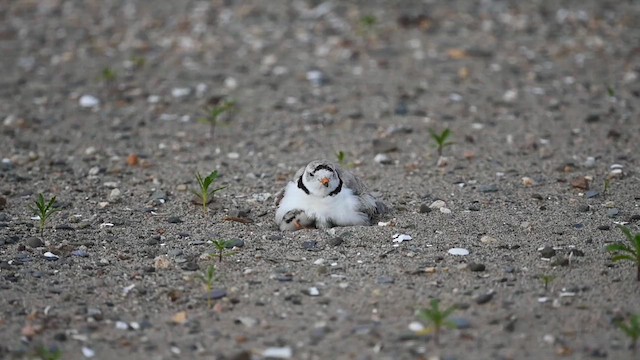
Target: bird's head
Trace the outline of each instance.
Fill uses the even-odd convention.
[[[326,160],[316,160],[308,164],[305,169],[302,179],[303,183],[312,195],[323,197],[327,196],[336,190],[341,185],[341,181],[336,170],[334,165],[330,162]]]

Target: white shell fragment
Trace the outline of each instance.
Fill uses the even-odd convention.
[[[56,255],[51,252],[45,252],[44,255],[45,258],[53,260],[55,259],[55,260],[59,259],[59,256]]]
[[[84,95],[79,98],[79,105],[84,108],[90,108],[98,106],[100,103],[99,99],[91,95]]]
[[[262,353],[262,356],[265,358],[288,359],[292,357],[292,349],[289,347],[273,347],[265,349]]]
[[[412,240],[412,238],[411,236],[406,234],[401,234],[397,233],[392,236],[393,242],[402,243],[403,241],[407,241]]]
[[[452,248],[448,250],[448,253],[452,255],[463,256],[469,255],[469,251],[467,249],[461,248]]]
[[[415,321],[413,322],[411,322],[408,326],[409,330],[415,332],[419,332],[424,330],[424,326],[419,322]]]

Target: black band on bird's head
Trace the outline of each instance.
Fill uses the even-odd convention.
[[[324,169],[333,173],[335,171],[331,167],[325,164],[321,164],[317,166],[312,173],[313,174],[319,170],[322,169]]]
[[[341,191],[343,183],[342,179],[339,176],[339,185],[336,187],[337,188],[328,194],[330,196],[334,196],[338,194]]]
[[[302,176],[300,176],[300,177],[297,184],[298,188],[302,189],[308,196],[310,193],[309,191],[304,184],[302,178]]]

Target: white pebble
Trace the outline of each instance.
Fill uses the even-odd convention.
[[[503,94],[503,100],[506,102],[511,102],[518,98],[518,94],[517,90],[513,89],[510,89]]]
[[[467,249],[461,248],[452,248],[448,250],[448,253],[452,255],[465,256],[469,254],[469,252]]]
[[[401,234],[397,233],[392,236],[393,242],[402,243],[403,241],[407,241],[412,240],[412,238],[411,236],[406,234]]]
[[[87,347],[82,347],[82,354],[87,358],[91,358],[95,356],[95,351]]]
[[[433,202],[432,203],[429,207],[429,208],[433,209],[438,208],[442,208],[446,206],[446,203],[442,200],[437,200]]]
[[[175,98],[179,98],[187,96],[191,93],[191,89],[189,88],[173,88],[171,91],[172,96]]]
[[[320,258],[314,261],[315,266],[316,265],[320,265],[324,264],[325,260],[326,259]]]
[[[160,96],[156,95],[149,95],[147,98],[147,102],[151,104],[155,104],[159,102],[160,100]]]
[[[96,166],[94,167],[92,167],[89,171],[89,175],[91,176],[95,176],[99,174],[100,170],[100,168]]]
[[[230,152],[232,153],[228,153],[227,156],[230,159],[239,159],[240,155],[236,152]]]
[[[412,322],[408,325],[409,330],[413,331],[414,332],[419,332],[424,330],[424,326],[419,322],[416,321]]]
[[[374,157],[374,161],[377,163],[385,165],[390,164],[393,162],[391,158],[388,155],[380,153]]]
[[[84,95],[80,97],[79,101],[79,105],[82,107],[86,108],[90,108],[98,106],[100,103],[99,99],[91,95]]]
[[[448,214],[452,213],[451,212],[450,208],[442,207],[439,209],[441,213]]]
[[[103,201],[105,202],[99,202],[98,205],[99,208],[102,209],[109,205],[109,202]]]
[[[310,287],[308,290],[308,294],[311,296],[319,296],[320,294],[319,290],[315,287]]]
[[[95,147],[91,146],[85,149],[85,155],[92,155],[97,151]]]
[[[267,358],[288,359],[292,357],[292,349],[289,347],[273,347],[265,349],[262,353],[263,358]]]
[[[118,201],[119,200],[121,196],[121,191],[117,188],[113,188],[115,189],[112,189],[108,197],[108,200],[112,202]]]
[[[59,256],[56,255],[51,252],[45,252],[44,255],[46,258],[53,259],[59,259]]]
[[[126,322],[120,321],[116,321],[115,324],[115,328],[119,330],[127,330],[128,328],[128,324]]]

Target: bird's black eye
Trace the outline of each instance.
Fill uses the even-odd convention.
[[[311,177],[314,177],[314,173],[309,173],[310,178]]]

